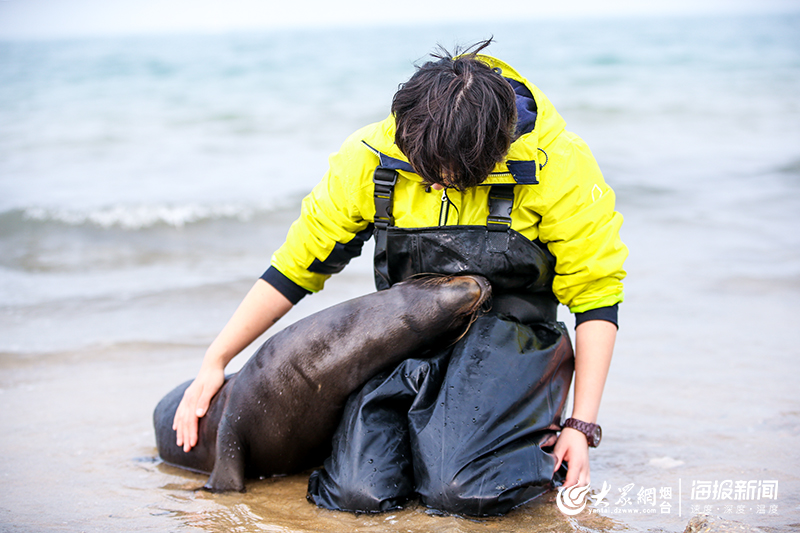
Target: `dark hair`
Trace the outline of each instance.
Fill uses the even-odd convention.
[[[394,96],[391,109],[396,121],[395,143],[408,158],[414,170],[428,183],[454,187],[462,191],[485,180],[496,164],[504,159],[513,140],[517,118],[514,90],[509,83],[497,72],[475,56],[492,42],[492,38],[475,44],[454,56],[441,47],[431,56],[439,60],[424,63],[406,83],[402,85]]]

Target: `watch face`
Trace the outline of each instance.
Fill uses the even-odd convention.
[[[596,447],[600,442],[602,438],[602,431],[600,427],[601,426],[595,426],[593,433],[593,446]]]

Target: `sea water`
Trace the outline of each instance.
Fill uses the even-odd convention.
[[[800,15],[703,18],[556,20],[444,26],[362,28],[0,42],[0,477],[7,487],[0,499],[0,525],[9,530],[173,530],[306,531],[346,529],[372,531],[564,530],[616,528],[682,530],[689,517],[702,511],[783,531],[800,522],[800,402],[795,381],[800,369],[797,334],[800,286]],[[325,172],[327,158],[353,130],[387,117],[392,94],[436,45],[468,44],[493,35],[497,41],[487,51],[509,63],[545,92],[573,130],[587,141],[616,195],[630,256],[617,347],[600,415],[606,439],[592,454],[594,503],[574,519],[560,514],[550,497],[500,520],[477,522],[430,516],[416,506],[395,516],[357,517],[317,510],[303,501],[304,476],[253,483],[248,494],[213,497],[189,490],[204,480],[158,463],[149,418],[154,405],[170,388],[195,375],[204,351],[283,240],[301,200]],[[279,325],[373,289],[368,249],[323,291],[303,300]]]

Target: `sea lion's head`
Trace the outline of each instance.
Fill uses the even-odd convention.
[[[419,297],[425,301],[425,305],[436,304],[431,308],[431,317],[437,317],[448,321],[447,329],[455,327],[462,323],[469,324],[480,314],[485,310],[491,298],[492,291],[490,282],[483,276],[470,274],[460,275],[442,275],[424,274],[395,285],[400,286],[404,285],[414,288]],[[442,310],[448,311],[442,314]]]

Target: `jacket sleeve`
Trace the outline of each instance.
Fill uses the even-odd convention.
[[[615,211],[615,193],[605,182],[598,166],[587,145],[578,136],[566,131],[562,135],[563,149],[554,151],[546,183],[543,178],[543,204],[540,211],[539,236],[556,258],[555,276],[553,290],[560,302],[568,306],[571,312],[578,314],[614,306],[623,300],[623,279],[626,273],[622,267],[628,252],[619,235],[623,215]]]
[[[333,274],[342,270],[352,258],[360,255],[363,244],[371,235],[370,221],[365,219],[362,213],[363,201],[371,198],[369,165],[365,158],[374,157],[357,142],[355,134],[344,143],[341,150],[330,157],[328,170],[323,178],[303,200],[300,217],[291,225],[285,243],[273,254],[270,269],[261,277],[273,285],[293,302],[309,292],[316,292],[322,289],[326,280]]]

